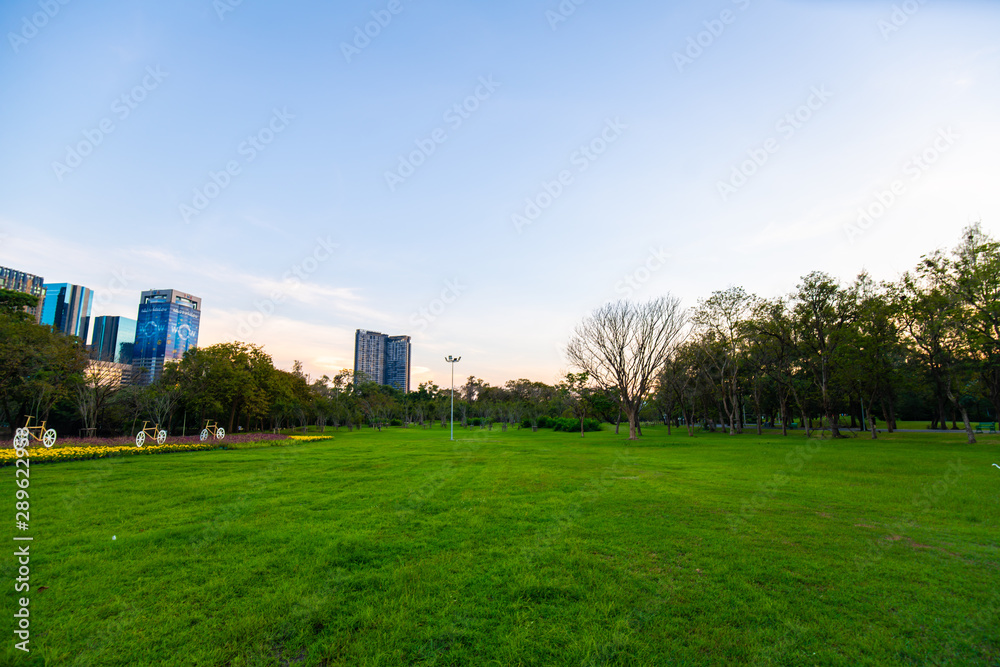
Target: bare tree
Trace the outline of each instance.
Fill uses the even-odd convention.
[[[76,386],[76,405],[85,429],[90,435],[96,433],[98,420],[112,396],[121,387],[122,371],[119,365],[101,361],[90,361],[84,372],[81,380]]]
[[[615,390],[618,394],[622,408],[629,422],[630,440],[636,440],[640,409],[655,387],[657,376],[678,340],[685,321],[685,316],[678,299],[671,296],[664,296],[644,303],[621,301],[610,303],[598,309],[577,326],[574,335],[567,346],[567,355],[572,364],[586,373],[602,388]]]

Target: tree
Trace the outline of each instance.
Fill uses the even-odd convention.
[[[698,354],[694,343],[688,341],[678,347],[672,352],[660,373],[658,384],[658,392],[664,395],[660,400],[662,404],[677,405],[690,437],[694,435],[693,426],[695,418],[695,390],[697,378],[699,374],[696,361]]]
[[[288,392],[282,394],[270,356],[258,345],[236,342],[189,349],[180,362],[165,365],[161,384],[165,387],[177,387],[186,406],[203,419],[207,416],[228,417],[227,431],[232,431],[238,417],[244,412],[249,419],[266,417],[270,411],[272,417],[276,416],[274,411],[275,401],[279,395],[286,399],[286,407],[292,407],[297,399],[308,399],[308,389],[304,378],[288,373],[290,378],[298,378],[295,383],[287,383]]]
[[[934,270],[946,276],[945,284],[954,298],[954,307],[961,313],[956,322],[968,348],[972,365],[994,408],[995,415],[1000,415],[1000,243],[982,231],[980,222],[965,228],[962,242],[954,250],[951,258],[946,260],[939,256],[933,258]]]
[[[121,371],[115,368],[111,363],[99,361],[91,361],[84,370],[80,379],[75,385],[75,396],[77,409],[85,429],[95,434],[99,424],[99,420],[106,407],[120,387],[121,383]]]
[[[783,435],[787,436],[787,429],[790,418],[788,407],[788,400],[795,390],[794,376],[798,361],[798,353],[794,328],[785,301],[781,299],[759,301],[756,305],[753,318],[748,326],[750,344],[761,364],[763,371],[773,383],[776,398],[778,403]],[[803,413],[800,399],[796,394],[795,398]]]
[[[584,437],[584,422],[589,409],[589,401],[588,390],[589,374],[585,371],[580,373],[567,373],[563,382],[559,384],[560,395],[570,408],[575,416],[579,419],[581,437]]]
[[[640,410],[652,391],[658,373],[668,358],[668,354],[678,341],[685,319],[679,300],[669,295],[643,303],[621,301],[610,303],[598,309],[577,326],[567,348],[567,356],[576,367],[584,372],[602,388],[613,388],[617,391],[622,408],[629,422],[630,440],[636,440]]]
[[[40,326],[18,313],[13,314],[0,312],[0,417],[14,428],[24,423],[24,415],[30,414],[46,421],[52,408],[61,399],[69,398],[88,361],[84,346],[78,338],[64,335],[47,326]]]
[[[887,427],[891,432],[894,415],[894,394],[893,385],[896,367],[899,334],[893,305],[886,289],[875,284],[866,273],[861,273],[851,288],[852,296],[856,306],[856,320],[853,329],[854,341],[845,347],[846,375],[858,394],[870,423],[863,425],[870,430],[872,439],[877,439],[877,431],[874,418],[874,406],[876,399],[885,407]]]
[[[837,406],[838,388],[836,384],[841,378],[840,372],[845,368],[844,354],[845,342],[849,340],[849,329],[855,317],[854,304],[850,294],[845,290],[830,276],[821,272],[813,272],[804,277],[793,297],[792,315],[802,352],[802,362],[807,369],[815,386],[819,391],[823,413],[828,420],[832,438],[840,437]]]
[[[707,379],[715,385],[728,418],[730,435],[735,435],[737,431],[736,424],[740,400],[740,384],[741,364],[744,360],[745,344],[745,324],[757,298],[750,295],[741,287],[731,287],[724,291],[716,291],[707,299],[700,302],[692,317],[694,328],[694,340],[700,353],[701,365]]]
[[[37,296],[32,295],[10,290],[0,289],[0,313],[17,320],[28,321],[31,316],[26,312],[28,308],[36,308],[39,300]]]
[[[924,258],[914,274],[905,273],[899,287],[898,314],[900,325],[905,334],[904,342],[912,355],[919,360],[935,389],[941,428],[946,428],[943,400],[944,396],[962,415],[969,444],[976,442],[960,388],[971,386],[968,376],[974,367],[975,353],[961,333],[965,327],[962,310],[957,307],[955,294],[950,284],[945,260],[939,252]]]

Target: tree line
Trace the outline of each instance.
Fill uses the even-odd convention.
[[[896,428],[899,415],[928,421],[927,428],[955,428],[960,420],[970,443],[975,441],[973,419],[995,421],[1000,409],[1000,244],[976,224],[965,229],[960,243],[950,251],[939,250],[922,257],[918,265],[894,281],[876,282],[864,271],[848,285],[823,272],[813,272],[801,278],[793,293],[764,299],[736,287],[714,292],[689,312],[681,311],[679,302],[668,295],[644,304],[621,302],[605,305],[579,324],[567,350],[574,365],[589,372],[602,388],[614,388],[630,422],[630,437],[636,437],[641,410],[653,406],[665,423],[685,424],[690,434],[696,422],[713,429],[719,425],[736,435],[752,424],[757,431],[780,424],[783,434],[796,419],[809,432],[814,424],[838,438],[844,426],[867,429],[877,439],[876,419],[880,417],[890,431]]]
[[[787,295],[763,299],[737,286],[711,293],[688,312],[669,294],[644,303],[622,301],[606,304],[582,320],[566,348],[573,369],[552,385],[522,378],[494,386],[472,375],[455,391],[455,422],[465,428],[593,429],[598,422],[627,423],[630,438],[640,438],[643,422],[658,421],[670,428],[722,428],[735,435],[749,428],[780,427],[785,435],[793,423],[807,430],[820,427],[836,438],[844,428],[866,429],[877,438],[876,417],[891,431],[899,419],[927,420],[929,428],[963,427],[974,443],[974,420],[995,421],[1000,407],[1000,244],[976,224],[967,228],[955,249],[933,251],[895,281],[877,282],[864,272],[846,285],[822,271],[810,273]],[[105,365],[91,363],[82,341],[34,323],[23,310],[37,304],[36,297],[0,290],[0,425],[21,426],[26,414],[48,421],[70,435],[77,429],[100,435],[130,434],[147,419],[175,434],[197,433],[206,419],[215,419],[230,432],[316,426],[322,429],[447,426],[451,408],[451,391],[428,382],[407,394],[344,369],[330,377],[310,378],[297,361],[291,370],[277,369],[262,346],[235,341],[189,350],[180,362],[166,364],[159,380],[148,387],[120,386]]]

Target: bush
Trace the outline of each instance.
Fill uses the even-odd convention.
[[[541,416],[538,420],[538,428],[551,428],[555,431],[560,432],[580,432],[580,420],[573,418],[565,418]],[[588,418],[584,420],[584,431],[591,432],[601,430],[601,421],[596,419]],[[529,428],[531,425],[529,420],[526,419],[522,421],[522,428]]]

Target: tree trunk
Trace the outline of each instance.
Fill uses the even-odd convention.
[[[839,415],[833,414],[831,410],[831,414],[827,417],[830,421],[831,435],[832,438],[837,438],[841,437],[839,430]]]
[[[970,423],[967,411],[964,406],[960,406],[960,412],[961,412],[967,436],[967,444],[976,444],[976,440],[973,429]]]
[[[629,440],[638,440],[639,435],[638,424],[638,409],[630,409],[625,412],[629,423]]]

